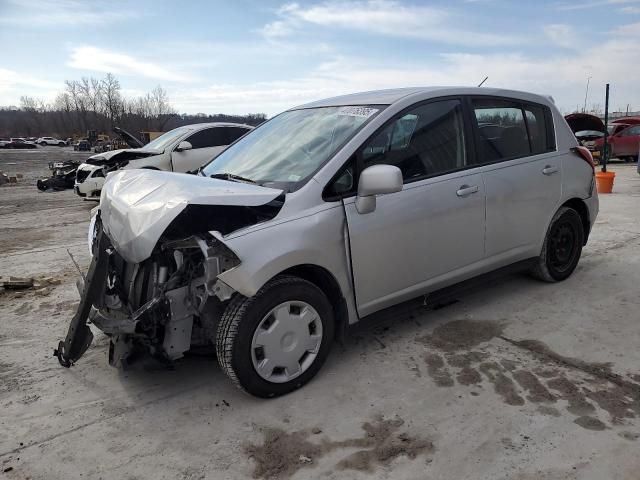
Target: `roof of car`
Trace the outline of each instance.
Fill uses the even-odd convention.
[[[185,125],[182,127],[189,127],[187,128],[197,129],[213,127],[237,127],[253,129],[254,127],[250,125],[230,122],[206,122],[204,123],[200,123]],[[176,127],[179,128],[181,127]]]
[[[618,124],[621,123],[631,125],[640,124],[640,116],[631,116],[627,117],[617,118],[610,120],[610,123],[614,123]]]
[[[335,106],[352,105],[391,105],[409,96],[419,96],[470,95],[488,95],[503,96],[521,98],[527,98],[533,101],[538,101],[542,100],[546,103],[553,103],[553,98],[520,91],[481,87],[432,86],[434,87],[416,87],[389,89],[363,92],[346,95],[338,96],[313,102],[296,107],[294,109]]]

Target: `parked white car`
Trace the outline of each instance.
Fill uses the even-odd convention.
[[[36,143],[42,146],[49,145],[66,146],[66,141],[61,139],[59,139],[52,137],[41,137],[37,139],[35,143]]]
[[[194,171],[212,159],[226,147],[252,129],[249,125],[230,123],[203,123],[179,127],[162,135],[143,147],[139,148],[109,151],[94,155],[78,167],[74,191],[83,198],[98,200],[107,174],[120,169],[135,169],[139,168],[180,172],[184,173]]]

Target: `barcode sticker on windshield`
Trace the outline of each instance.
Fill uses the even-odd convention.
[[[378,111],[378,109],[368,107],[348,106],[339,108],[338,112],[338,116],[339,115],[368,118],[369,117]]]

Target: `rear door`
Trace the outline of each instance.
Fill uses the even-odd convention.
[[[486,234],[485,238],[486,256],[492,267],[539,255],[548,224],[558,205],[561,195],[561,155],[556,151],[552,116],[548,107],[518,100],[490,97],[470,99],[472,117],[475,121],[477,148],[480,162],[484,165],[482,172],[486,193]]]
[[[481,175],[474,171],[467,144],[469,131],[465,126],[462,104],[458,98],[430,102],[410,108],[392,119],[366,142],[356,155],[358,171],[376,164],[388,164],[396,166],[402,171],[404,182],[403,191],[377,197],[377,209],[369,214],[360,214],[355,208],[354,197],[344,200],[348,226],[354,282],[359,314],[363,316],[399,302],[419,295],[444,283],[451,283],[469,273],[471,266],[482,260],[484,253],[484,231],[485,195]],[[348,178],[354,177],[347,169]],[[349,179],[348,184],[358,184]]]

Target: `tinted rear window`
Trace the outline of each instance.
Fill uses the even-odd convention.
[[[548,107],[516,100],[492,99],[475,99],[472,103],[479,134],[479,150],[480,162],[488,163],[539,154],[554,150],[555,146],[551,113]]]

